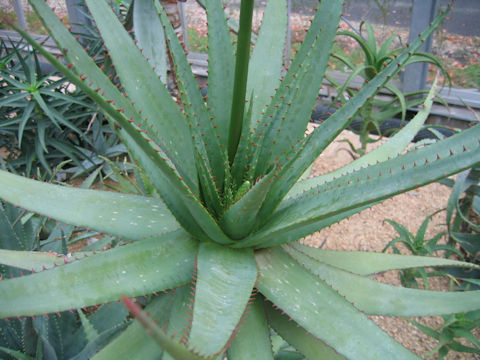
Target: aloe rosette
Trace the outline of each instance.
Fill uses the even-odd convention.
[[[72,224],[122,237],[126,244],[100,253],[81,253],[60,261],[57,256],[31,253],[2,254],[1,261],[22,269],[39,269],[39,262],[47,269],[25,276],[0,281],[0,317],[30,316],[106,303],[123,299],[137,319],[115,340],[98,353],[93,359],[128,358],[154,359],[245,358],[272,359],[271,329],[309,359],[412,359],[418,357],[391,338],[366,316],[370,314],[394,316],[436,315],[476,310],[480,304],[478,291],[448,293],[407,289],[379,283],[368,277],[377,272],[415,267],[476,267],[454,260],[358,252],[333,252],[300,245],[297,240],[393,196],[466,169],[480,160],[480,126],[475,126],[445,140],[401,154],[431,105],[431,94],[414,126],[403,129],[387,147],[334,177],[300,178],[322,151],[347,126],[359,108],[396,73],[446,16],[444,11],[423,34],[373,78],[352,99],[305,138],[304,133],[324,75],[343,6],[342,0],[321,1],[302,46],[287,70],[281,66],[287,23],[286,0],[268,1],[255,46],[251,52],[250,37],[253,0],[242,1],[238,42],[234,49],[221,0],[205,0],[209,30],[208,98],[203,98],[183,50],[160,4],[154,2],[173,63],[179,97],[175,101],[150,63],[104,1],[86,0],[87,4],[104,41],[121,84],[117,89],[42,0],[29,1],[63,52],[67,65],[48,53],[25,32],[21,34],[75,85],[95,101],[111,122],[137,164],[142,168],[161,197],[151,197],[50,185],[0,171],[0,197],[22,208]],[[140,14],[152,6],[152,0],[135,0],[135,10]],[[150,294],[144,312],[129,299]],[[142,48],[154,47],[147,36],[142,38]]]

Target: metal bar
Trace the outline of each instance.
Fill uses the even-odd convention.
[[[181,18],[181,24],[183,36],[184,48],[188,50],[189,48],[188,33],[186,15],[185,6],[185,2],[179,2],[178,5]]]
[[[21,0],[12,0],[12,4],[14,8],[15,13],[17,18],[18,26],[23,29],[27,29],[27,25]]]
[[[437,0],[413,0],[413,5],[410,30],[409,38],[409,42],[412,42],[424,30],[428,27],[435,17],[437,6]],[[412,64],[406,67],[403,79],[403,91],[407,93],[425,89],[428,70],[428,63],[418,63],[416,64]],[[432,46],[432,35],[419,50],[426,52],[431,52]]]
[[[82,24],[88,25],[92,25],[91,19],[87,17],[83,12],[87,10],[84,0],[65,0],[69,17],[69,22],[72,27],[72,31],[75,33],[84,34],[88,33],[84,26]]]

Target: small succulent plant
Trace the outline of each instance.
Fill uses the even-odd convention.
[[[407,109],[420,105],[422,101],[421,95],[428,91],[418,91],[410,93],[404,93],[390,81],[384,85],[382,90],[388,92],[392,95],[392,99],[382,100],[374,98],[364,103],[350,124],[350,128],[359,135],[361,146],[357,148],[351,143],[349,143],[352,152],[360,156],[366,153],[367,144],[375,142],[378,138],[372,138],[371,134],[390,136],[405,124]],[[372,25],[367,21],[360,24],[360,32],[341,31],[336,35],[349,37],[357,42],[363,54],[364,62],[357,66],[351,57],[333,52],[332,57],[338,60],[351,72],[345,82],[341,84],[328,76],[328,80],[337,88],[338,95],[333,102],[343,104],[356,93],[351,87],[351,83],[356,77],[360,77],[367,82],[374,78],[387,64],[395,59],[406,46],[401,46],[391,49],[392,45],[398,36],[394,34],[389,37],[382,43],[378,45]],[[451,84],[451,79],[440,61],[431,54],[419,51],[413,51],[409,60],[401,65],[401,69],[410,64],[419,63],[428,63],[436,66]],[[362,30],[365,24],[366,36]],[[392,118],[400,115],[400,119]]]
[[[381,271],[426,266],[471,266],[454,260],[360,252],[337,252],[311,248],[297,243],[299,239],[393,196],[460,171],[480,161],[480,126],[473,127],[446,140],[396,156],[407,146],[396,140],[369,158],[362,168],[355,165],[337,176],[302,179],[302,175],[325,148],[346,127],[360,107],[398,71],[447,14],[443,12],[422,35],[367,83],[352,99],[305,138],[305,131],[322,81],[343,6],[343,0],[320,1],[306,38],[288,69],[283,69],[282,60],[288,11],[284,0],[269,1],[253,52],[250,41],[254,0],[242,0],[236,52],[233,46],[221,0],[205,0],[209,29],[208,98],[203,98],[182,47],[157,1],[135,0],[136,11],[148,18],[157,8],[171,57],[179,96],[174,100],[162,81],[105,1],[87,0],[87,5],[103,38],[121,85],[115,86],[42,0],[29,0],[64,54],[68,65],[48,53],[25,32],[21,34],[75,85],[91,97],[108,117],[133,158],[149,178],[160,197],[136,195],[54,186],[0,171],[0,197],[20,207],[66,222],[111,234],[131,243],[98,253],[85,252],[69,258],[23,253],[15,266],[28,269],[41,261],[47,271],[0,281],[0,317],[31,316],[111,302],[123,299],[137,319],[115,340],[98,353],[93,359],[127,358],[146,359],[191,359],[214,358],[245,359],[274,359],[270,337],[275,333],[309,359],[414,359],[418,357],[391,338],[366,316],[370,314],[397,316],[438,315],[478,310],[479,291],[448,293],[394,287],[371,280],[368,275]],[[130,299],[147,295],[145,313]],[[145,54],[157,45],[153,41],[142,41]],[[145,336],[144,326],[153,336]]]

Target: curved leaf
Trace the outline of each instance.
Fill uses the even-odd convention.
[[[335,350],[325,345],[324,343],[307,332],[287,316],[282,314],[280,310],[275,310],[268,302],[265,306],[269,323],[276,332],[291,345],[309,359],[336,360],[346,359],[335,351]]]
[[[257,251],[255,256],[259,269],[259,278],[257,286],[261,293],[282,310],[307,331],[327,344],[344,356],[353,360],[376,359],[380,360],[387,359],[419,359],[415,355],[403,347],[384,332],[368,318],[323,281],[304,268],[291,257],[278,247],[266,250]]]
[[[191,140],[191,135],[184,117],[177,105],[166,88],[159,79],[152,68],[136,46],[133,41],[106,2],[93,1],[87,0],[86,3],[93,17],[102,20],[96,23],[115,66],[123,87],[137,110],[142,112],[142,116],[149,118],[156,129],[161,138],[155,139],[169,155],[176,167],[191,187],[195,188],[197,183],[196,168],[194,160],[194,150]]]
[[[0,197],[16,205],[37,213],[47,216],[72,225],[82,226],[115,235],[131,239],[140,239],[176,230],[180,227],[165,205],[160,199],[110,192],[76,188],[54,185],[11,174],[0,169]]]
[[[339,177],[343,174],[361,169],[363,167],[387,160],[396,156],[405,150],[415,136],[422,127],[430,112],[432,106],[435,93],[437,79],[436,79],[423,105],[412,120],[395,135],[376,149],[371,151],[358,159],[339,169],[330,173],[298,182],[290,191],[286,197],[291,197],[297,195],[306,190],[312,187],[332,180]]]
[[[420,316],[441,315],[471,311],[480,309],[480,291],[454,292],[445,292],[422,290],[398,287],[378,282],[365,277],[347,272],[317,261],[300,252],[294,251],[291,247],[287,247],[289,254],[314,274],[323,280],[359,309],[371,315],[404,316]]]
[[[247,311],[247,315],[245,320],[242,324],[231,345],[227,351],[228,357],[231,360],[256,359],[269,360],[273,360],[272,347],[270,340],[270,332],[265,315],[262,298],[256,298]]]
[[[437,143],[414,150],[383,163],[376,164],[349,174],[344,175],[340,178],[315,187],[299,196],[291,198],[283,202],[260,231],[242,240],[246,244],[256,244],[267,243],[271,245],[278,245],[296,240],[321,228],[312,229],[316,221],[320,222],[323,218],[338,214],[376,202],[381,201],[394,195],[419,187],[470,167],[480,160],[479,142],[480,136],[480,124]]]
[[[78,261],[34,274],[12,279],[0,280],[0,317],[23,316],[28,316],[61,311],[93,305],[120,299],[121,295],[130,296],[137,296],[167,289],[184,284],[192,279],[195,252],[197,248],[197,242],[192,240],[184,231],[180,230],[161,237],[140,241],[87,257]]]
[[[192,327],[189,340],[189,348],[202,355],[209,356],[220,353],[224,350],[248,303],[257,275],[257,270],[252,249],[234,250],[211,243],[201,243],[197,259],[197,281],[196,285]]]
[[[135,36],[138,41],[137,45],[141,50],[143,54],[164,84],[167,84],[167,54],[164,34],[162,25],[160,21],[153,0],[135,0],[133,4],[133,20]]]
[[[343,251],[325,250],[304,245],[297,243],[286,245],[299,251],[318,261],[358,275],[369,275],[384,271],[406,269],[418,267],[456,267],[478,269],[478,265],[454,260],[432,257],[405,255],[390,254],[358,251]]]

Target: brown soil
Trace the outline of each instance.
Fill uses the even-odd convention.
[[[338,250],[355,250],[381,252],[388,242],[397,236],[395,230],[383,219],[391,219],[405,226],[414,234],[427,216],[445,208],[450,192],[448,187],[435,183],[397,196],[329,227],[304,239],[304,243],[317,247],[321,246],[325,249]],[[388,333],[398,341],[424,359],[426,354],[435,347],[437,341],[427,336],[404,319],[380,316],[371,316],[373,320]],[[347,139],[359,146],[358,137],[349,131],[344,131],[324,152],[316,161],[312,170],[312,175],[319,175],[343,166],[352,161],[352,157],[347,153],[348,145],[338,140]],[[433,216],[427,231],[427,240],[445,229],[445,211]],[[400,284],[398,274],[393,271],[377,276],[377,280],[396,285]],[[422,318],[415,318],[415,320],[434,328],[439,327],[443,322],[440,317],[431,316]],[[448,280],[434,279],[429,287],[434,290],[448,291]],[[450,352],[445,359],[480,359],[480,357],[470,354]]]

